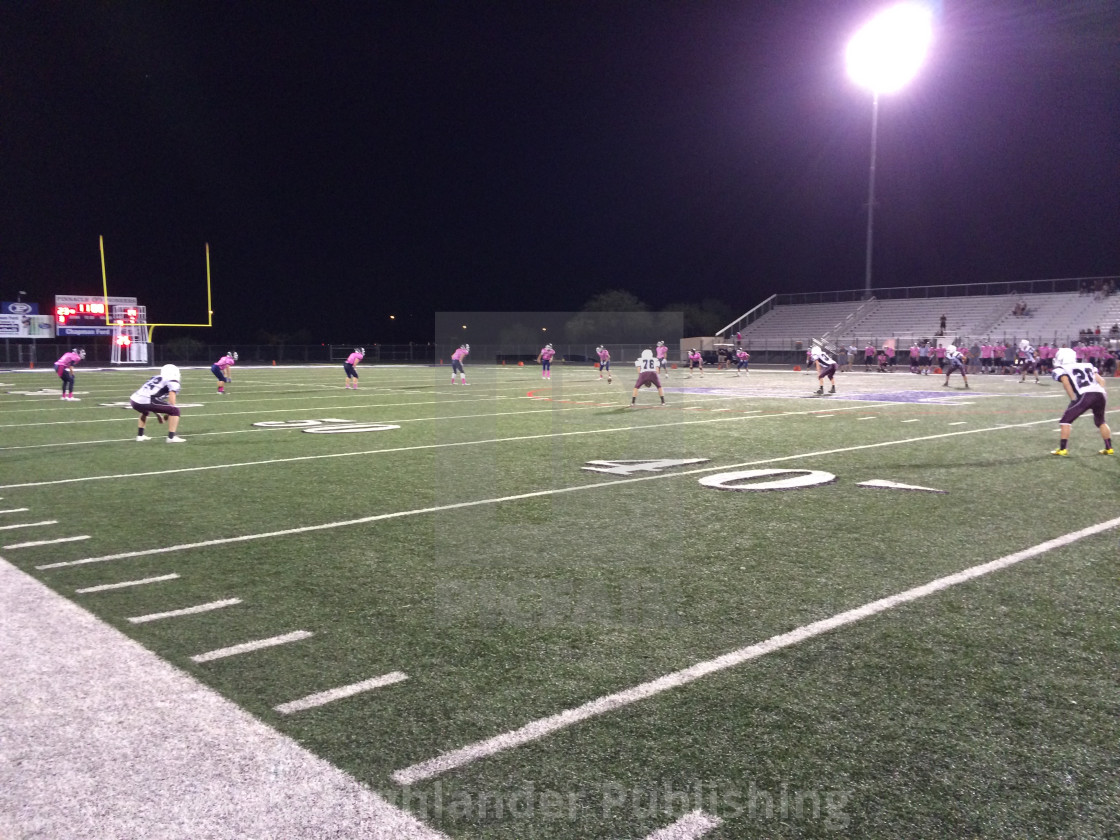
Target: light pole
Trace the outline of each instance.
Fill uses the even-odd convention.
[[[846,61],[849,77],[857,84],[872,91],[872,121],[865,265],[865,297],[870,297],[872,282],[874,211],[879,95],[899,90],[913,78],[925,57],[932,37],[932,11],[928,6],[915,2],[903,2],[885,9],[863,26],[849,41],[846,52]]]

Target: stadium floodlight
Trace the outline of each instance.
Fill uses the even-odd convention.
[[[926,56],[932,37],[932,9],[923,3],[904,2],[885,9],[861,28],[849,41],[846,52],[846,61],[849,77],[858,85],[872,91],[873,101],[866,252],[865,292],[869,297],[871,288],[876,155],[877,150],[878,101],[880,93],[892,93],[904,87],[916,74]]]

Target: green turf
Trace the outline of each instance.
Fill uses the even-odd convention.
[[[974,375],[972,391],[941,388],[941,377],[840,375],[838,398],[808,398],[816,379],[790,371],[668,379],[668,407],[648,391],[629,409],[629,373],[607,386],[588,369],[561,369],[545,384],[530,370],[471,367],[471,387],[449,386],[446,369],[364,369],[361,391],[344,391],[337,368],[242,370],[224,398],[206,371],[185,371],[184,390],[183,446],[136,442],[133,412],[99,403],[123,401],[144,378],[136,372],[79,372],[76,405],[45,397],[0,395],[0,508],[29,507],[1,523],[60,518],[60,526],[0,532],[0,545],[81,533],[87,541],[3,551],[5,557],[454,838],[642,838],[697,806],[726,820],[707,837],[1115,837],[1120,818],[1117,771],[1120,636],[1116,628],[1118,530],[1106,532],[403,789],[390,776],[409,765],[829,616],[1115,517],[1120,509],[1120,460],[1095,455],[1102,444],[1088,417],[1075,423],[1070,458],[1054,458],[1057,416],[1066,401],[1056,387]],[[724,469],[825,470],[835,481],[797,491],[734,492],[705,488],[698,479]],[[281,702],[394,671],[408,673],[408,681],[289,716],[272,711]],[[44,570],[40,565],[373,518],[377,521]],[[294,630],[315,632],[308,640],[202,664],[193,654]],[[583,471],[589,460],[708,458],[705,462],[627,476]],[[389,431],[323,435],[253,423],[329,419],[397,424]],[[134,626],[131,617],[232,597],[244,603],[213,612]],[[180,580],[77,596],[75,588],[176,572]],[[931,391],[955,404],[846,398],[911,390]],[[942,494],[861,488],[871,478],[935,488]],[[21,373],[0,378],[38,388],[53,377]],[[679,386],[742,389],[739,393],[679,393]]]

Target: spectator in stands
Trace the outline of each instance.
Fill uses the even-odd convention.
[[[945,313],[940,316],[939,328],[941,332],[939,334],[944,336],[944,332],[947,328],[947,317]]]
[[[1095,328],[1094,332],[1094,336],[1100,336],[1101,334],[1101,329],[1099,323]]]
[[[742,338],[741,331],[737,331],[735,335],[735,345],[737,349],[741,347]]]
[[[1120,323],[1114,323],[1110,328],[1109,335],[1112,336],[1120,335]]]

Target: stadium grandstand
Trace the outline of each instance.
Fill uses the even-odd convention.
[[[737,334],[741,344],[761,361],[783,361],[788,354],[802,352],[814,337],[832,345],[905,347],[924,340],[940,344],[965,344],[989,339],[1011,344],[1025,337],[1034,344],[1068,345],[1091,340],[1113,348],[1120,347],[1120,276],[1014,282],[906,287],[860,290],[773,295],[720,330],[711,340],[713,347],[734,344]]]

